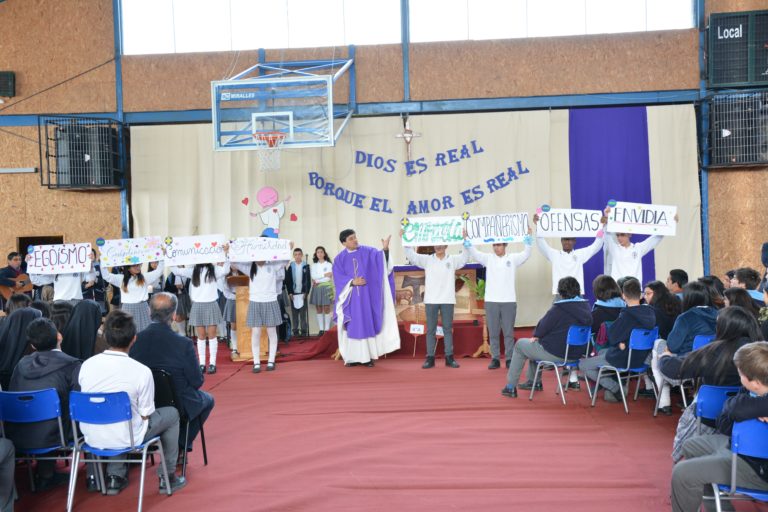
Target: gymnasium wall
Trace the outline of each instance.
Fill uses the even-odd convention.
[[[112,5],[111,0],[71,0],[56,2],[45,0],[7,0],[0,4],[0,70],[13,70],[16,74],[16,96],[0,106],[0,116],[45,113],[108,112],[116,110],[113,52]],[[5,265],[5,254],[16,248],[18,237],[60,235],[68,242],[92,241],[99,236],[120,236],[120,201],[118,192],[78,192],[50,190],[40,186],[40,174],[0,174],[0,186],[3,221],[0,225],[0,264]],[[4,127],[0,129],[0,168],[40,167],[37,126],[19,127]],[[92,68],[96,69],[56,87],[50,88]]]

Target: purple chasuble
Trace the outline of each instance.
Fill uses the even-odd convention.
[[[384,262],[384,256],[381,251],[369,246],[360,245],[357,250],[350,252],[345,249],[334,258],[333,265],[333,275],[337,304],[339,295],[347,284],[356,277],[363,277],[366,281],[366,285],[352,287],[351,293],[343,306],[344,316],[344,325],[340,328],[346,328],[348,338],[361,339],[375,337],[382,329],[384,307],[382,290],[383,282],[382,277],[385,271]],[[390,275],[390,288],[394,302],[394,277]]]

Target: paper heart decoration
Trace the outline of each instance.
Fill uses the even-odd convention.
[[[214,241],[215,242],[211,242],[211,246],[214,247],[215,247],[219,244],[218,243]]]
[[[194,243],[195,248],[200,248],[201,244],[202,243],[197,242],[199,243]]]
[[[291,213],[290,217],[290,221],[294,222],[298,220],[298,218],[296,214],[295,213]]]
[[[249,198],[247,197],[246,197],[242,199],[241,202],[243,205],[248,206],[249,202]]]

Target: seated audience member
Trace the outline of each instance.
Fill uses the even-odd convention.
[[[758,290],[761,280],[759,273],[754,269],[746,267],[743,267],[735,270],[734,278],[730,282],[731,287],[745,288],[755,302],[758,308],[766,305],[763,299],[763,294]]]
[[[50,319],[38,318],[30,323],[26,331],[29,342],[35,351],[21,359],[13,372],[9,387],[9,391],[35,391],[54,388],[59,396],[62,414],[62,423],[67,441],[71,439],[71,422],[69,418],[69,392],[78,389],[78,378],[81,362],[61,351],[61,336]],[[49,421],[24,425],[9,423],[5,424],[6,435],[20,451],[57,445],[60,441],[58,423],[55,419]],[[43,490],[67,481],[69,475],[55,472],[55,460],[41,460],[37,462],[36,475],[36,489]]]
[[[27,338],[27,328],[32,321],[41,317],[40,311],[27,307],[16,310],[7,317],[5,321],[0,324],[0,384],[2,384],[2,389],[7,389],[11,375],[18,362],[27,351],[29,346]]]
[[[9,440],[4,438],[0,438],[0,512],[13,512],[14,508],[14,502],[16,495],[14,482],[15,460],[15,451],[13,443]]]
[[[653,329],[656,324],[656,317],[652,306],[640,304],[641,294],[641,285],[636,279],[630,278],[624,283],[622,291],[624,300],[627,304],[627,308],[622,311],[619,316],[607,329],[609,349],[600,352],[597,356],[582,360],[579,367],[591,380],[596,381],[600,365],[610,365],[621,368],[628,366],[629,340],[633,329]],[[621,402],[619,384],[613,375],[601,378],[600,385],[605,388],[605,400],[609,402]],[[648,351],[634,350],[628,367],[640,367],[647,357]]]
[[[734,422],[768,417],[768,342],[760,341],[745,345],[738,349],[733,358],[745,391],[727,400],[717,422],[719,434],[696,436],[686,441],[683,446],[683,455],[685,459],[674,466],[672,476],[672,508],[674,512],[688,512],[698,510],[701,506],[704,488],[709,489],[709,484],[714,483],[728,484],[731,480],[732,466],[732,456],[730,438]],[[768,460],[742,456],[735,468],[737,486],[768,491]]]
[[[593,293],[595,297],[595,302],[592,309],[592,334],[597,335],[603,322],[611,322],[617,319],[621,311],[626,305],[622,298],[621,290],[614,279],[608,275],[598,275],[592,282]]]
[[[683,292],[683,288],[688,282],[688,275],[683,269],[671,269],[666,281],[666,286],[670,293],[682,299]]]
[[[66,329],[66,327],[72,315],[74,308],[73,304],[68,301],[55,301],[51,303],[51,319],[56,326],[58,332],[63,333]]]
[[[760,309],[747,291],[742,288],[735,287],[726,289],[724,293],[724,298],[726,307],[731,306],[738,306],[742,307],[751,313],[758,319]]]
[[[724,293],[725,287],[720,279],[716,276],[709,275],[699,278],[697,281],[705,285],[709,291],[711,304],[714,307],[719,310],[725,307]]]
[[[760,308],[758,316],[758,322],[760,323],[762,335],[762,340],[768,340],[768,307]],[[764,300],[768,305],[768,289],[763,292],[764,296]]]
[[[550,309],[538,323],[531,338],[518,340],[514,348],[507,376],[507,385],[502,390],[502,395],[512,398],[517,398],[517,388],[528,390],[535,386],[533,382],[535,371],[534,360],[546,360],[556,362],[564,362],[567,334],[570,327],[574,325],[590,326],[591,316],[588,302],[580,297],[581,291],[578,281],[572,277],[564,277],[558,283],[558,293],[561,299],[555,301]],[[526,382],[518,386],[518,381],[526,361],[530,361],[528,369]],[[569,360],[577,360],[585,354],[574,347],[568,354]],[[535,384],[537,390],[543,389],[540,381]]]
[[[644,294],[646,304],[650,305],[654,310],[656,317],[656,325],[659,329],[659,337],[666,340],[673,326],[675,321],[681,312],[681,302],[679,298],[671,293],[667,287],[660,281],[652,281],[645,285]]]
[[[175,475],[175,466],[178,455],[179,415],[174,407],[154,408],[154,382],[151,370],[127,355],[136,338],[136,327],[132,315],[120,310],[114,310],[105,318],[105,336],[109,348],[102,353],[94,356],[83,363],[79,375],[79,383],[82,391],[88,393],[127,392],[131,402],[133,439],[128,436],[128,429],[123,428],[119,430],[110,425],[80,424],[86,443],[99,448],[125,447],[141,443],[159,434],[162,443],[172,491],[178,490],[186,486],[186,478]],[[106,472],[107,495],[117,495],[128,485],[128,474],[126,463],[107,463]],[[92,464],[88,464],[88,489],[96,489]],[[162,476],[162,465],[157,463],[157,473],[160,480],[160,488],[163,492],[167,485]]]
[[[13,294],[6,303],[5,311],[6,315],[9,315],[15,311],[19,309],[30,307],[32,303],[32,299],[28,296],[24,294]]]
[[[42,318],[46,318],[51,319],[51,311],[49,303],[41,300],[36,300],[31,303],[29,307],[39,310],[41,312]]]
[[[205,422],[214,405],[214,397],[200,389],[204,381],[193,346],[187,338],[174,332],[171,327],[177,303],[175,295],[164,292],[155,294],[150,302],[150,312],[152,324],[137,336],[137,340],[130,351],[130,356],[149,368],[166,370],[173,379],[175,388],[185,412],[191,420],[189,431],[189,440],[187,446],[183,447],[184,431],[180,431],[180,437],[177,441],[180,448],[191,451],[193,440],[199,432],[199,424],[194,418],[200,418],[201,422]]]
[[[85,360],[93,355],[98,331],[101,325],[102,319],[102,314],[100,306],[95,302],[91,300],[84,300],[77,303],[67,324],[62,333],[63,339],[61,347],[63,352],[81,360]]]

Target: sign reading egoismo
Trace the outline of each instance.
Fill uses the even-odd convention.
[[[91,243],[74,243],[70,244],[30,246],[27,259],[27,272],[37,274],[57,274],[87,272],[91,269]]]

